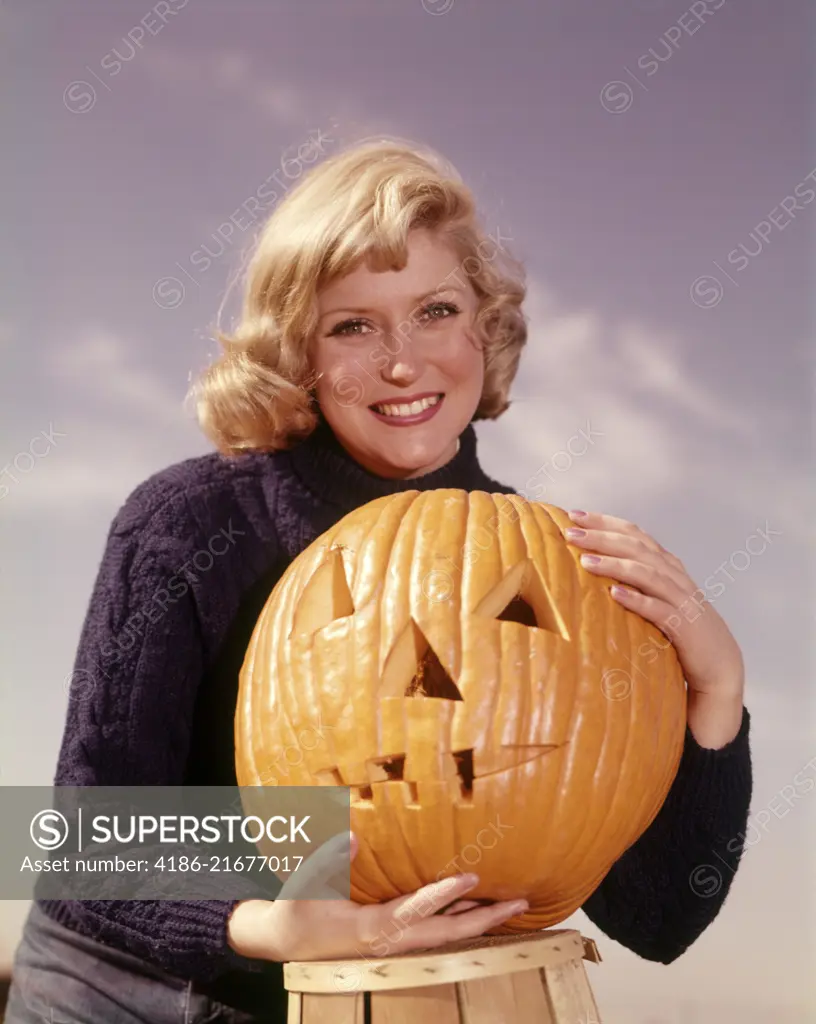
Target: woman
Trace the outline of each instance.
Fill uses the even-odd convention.
[[[200,423],[219,450],[156,473],[133,492],[113,522],[80,641],[75,669],[84,686],[72,692],[56,778],[59,785],[235,785],[232,725],[241,660],[257,616],[273,584],[296,555],[347,512],[379,496],[409,489],[449,487],[509,493],[480,469],[472,421],[502,414],[526,336],[520,270],[478,226],[469,192],[433,159],[395,144],[376,144],[345,152],[316,167],[273,213],[260,236],[249,272],[242,318],[233,336],[221,336],[224,353],[196,387]],[[349,901],[52,901],[34,905],[17,955],[8,1021],[168,1022],[285,1020],[280,961],[356,956],[368,939],[393,926],[405,899],[366,908]],[[694,941],[719,911],[740,857],[729,840],[745,830],[752,784],[741,652],[722,619],[704,602],[693,620],[679,613],[696,589],[680,562],[636,526],[607,514],[575,512],[570,542],[596,557],[586,567],[628,585],[613,594],[625,606],[660,626],[675,646],[689,686],[688,726],[680,769],[668,799],[648,831],[617,862],[583,909],[599,928],[643,957],[669,964]],[[426,887],[426,912],[414,914],[392,951],[398,952],[478,935],[524,910],[524,902],[482,906],[466,899],[475,877],[464,875]],[[715,892],[695,886],[694,871],[720,861],[731,871]]]

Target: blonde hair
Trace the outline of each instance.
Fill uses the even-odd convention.
[[[477,223],[473,198],[454,170],[432,155],[398,142],[363,143],[314,167],[268,218],[260,233],[247,271],[241,317],[233,333],[215,332],[224,352],[202,373],[191,389],[199,425],[223,454],[286,448],[309,434],[319,422],[312,391],[316,379],[308,364],[308,345],[317,325],[317,290],[369,260],[373,270],[405,268],[408,232],[418,227],[440,231],[453,246],[480,302],[473,330],[484,352],[485,378],[483,393],[473,419],[496,418],[509,406],[508,396],[528,330],[520,307],[525,295],[522,268]],[[495,254],[484,258],[481,250],[493,247]]]

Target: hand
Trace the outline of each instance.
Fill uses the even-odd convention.
[[[744,665],[740,648],[722,618],[705,599],[705,593],[690,579],[681,561],[643,531],[626,520],[603,514],[572,511],[568,516],[581,527],[576,534],[571,527],[564,532],[567,541],[595,555],[597,561],[587,561],[587,555],[581,555],[581,563],[588,571],[626,583],[627,587],[611,586],[611,596],[624,607],[639,614],[659,628],[674,645],[689,688],[689,724],[698,741],[704,745],[721,746],[736,734],[741,720],[744,688]]]
[[[451,877],[423,887],[415,892],[381,904],[363,905],[344,899],[278,900],[248,900],[236,905],[228,922],[228,943],[235,951],[247,957],[283,961],[375,957],[440,946],[449,942],[475,937],[525,911],[529,905],[525,900],[499,903],[488,906],[461,898],[478,884],[478,876],[470,874]],[[337,873],[336,859],[327,858],[311,881],[319,881],[321,873],[326,879]],[[357,838],[352,835],[350,856],[353,861],[358,849]]]

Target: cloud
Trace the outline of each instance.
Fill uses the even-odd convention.
[[[80,331],[75,341],[63,345],[50,347],[45,362],[46,372],[61,383],[68,381],[78,393],[86,392],[94,401],[108,406],[120,413],[124,410],[134,413],[148,425],[178,425],[183,394],[180,396],[154,374],[140,367],[134,354],[144,352],[144,346],[137,342],[128,343],[122,338],[102,328],[91,327]]]
[[[144,49],[141,58],[146,74],[158,83],[176,91],[183,89],[193,92],[199,97],[203,89],[208,89],[239,103],[249,109],[255,109],[283,124],[301,124],[306,114],[306,102],[302,94],[286,83],[274,80],[256,66],[249,52],[235,50],[195,52],[170,45],[162,45]]]
[[[593,310],[565,310],[538,282],[530,281],[528,303],[529,337],[512,394],[513,405],[479,441],[487,462],[502,469],[500,478],[541,500],[557,504],[579,498],[582,507],[605,508],[627,518],[645,506],[672,501],[693,501],[703,492],[712,503],[761,524],[766,515],[793,539],[812,542],[805,489],[806,469],[785,453],[781,440],[785,421],[781,410],[749,408],[726,388],[701,380],[683,357],[689,342],[667,330],[635,321],[607,323]],[[580,432],[592,434],[592,444],[581,443]]]
[[[136,339],[125,338],[96,325],[80,331],[67,342],[45,344],[40,369],[46,385],[58,385],[56,393],[36,415],[45,429],[51,423],[59,434],[48,450],[29,467],[30,458],[20,462],[26,469],[11,486],[3,501],[3,513],[14,515],[76,513],[95,505],[117,506],[139,482],[158,469],[208,448],[189,409],[185,409],[186,381],[174,388],[143,366],[145,345]],[[46,445],[41,440],[37,447],[41,452]]]
[[[745,439],[755,434],[754,420],[739,407],[729,406],[721,393],[703,385],[682,363],[682,339],[670,332],[633,321],[605,325],[598,314],[590,311],[561,311],[552,295],[532,281],[525,306],[530,324],[530,335],[514,395],[515,400],[573,405],[578,400],[615,411],[633,410],[637,402],[650,409],[650,417],[656,425],[676,417],[693,430],[706,424]]]

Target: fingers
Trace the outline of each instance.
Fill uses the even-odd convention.
[[[487,906],[483,906],[449,915],[442,914],[429,919],[423,919],[405,929],[398,946],[399,951],[411,951],[416,949],[431,948],[448,943],[476,937],[497,926],[525,912],[528,908],[527,900],[502,902]]]
[[[675,607],[687,599],[688,588],[682,588],[678,582],[662,571],[632,560],[605,556],[597,556],[597,561],[586,561],[582,555],[582,566],[593,574],[612,578],[624,585],[636,588],[642,593]]]
[[[613,532],[631,535],[645,535],[638,526],[622,518],[598,512],[587,512],[579,510],[570,510],[568,514],[570,519],[582,528],[597,529],[605,529]]]
[[[694,587],[681,562],[635,526],[625,533],[609,528],[586,528],[582,527],[565,529],[565,540],[586,552],[580,556],[583,568],[597,575],[610,577],[639,589],[645,593],[668,603],[680,603]],[[610,522],[626,522],[613,517],[597,516],[607,527]]]
[[[347,899],[347,895],[343,895],[330,885],[331,880],[345,872],[347,877],[351,860],[356,856],[358,845],[357,837],[352,832],[343,832],[331,838],[318,849],[294,871],[288,876],[276,899],[283,900],[310,899]]]
[[[676,572],[675,567],[666,554],[662,553],[656,545],[649,545],[648,539],[632,535],[626,535],[607,530],[596,529],[588,530],[581,528],[574,533],[572,527],[565,530],[565,537],[569,543],[586,550],[612,556],[629,558],[665,571]]]
[[[671,643],[676,643],[679,637],[676,620],[679,621],[674,609],[673,605],[635,590],[612,588],[611,596],[623,606],[638,614],[655,625],[666,637]]]
[[[483,905],[480,900],[460,900],[443,909],[440,914],[450,916],[475,907]]]
[[[384,905],[393,916],[398,920],[407,914],[417,917],[430,917],[461,897],[476,886],[479,880],[477,875],[470,873],[446,878],[425,886],[406,896],[397,898]]]
[[[426,886],[407,896],[398,898],[380,906],[370,922],[378,934],[385,928],[390,936],[396,932],[399,936],[392,947],[393,953],[433,947],[461,939],[474,937],[524,912],[529,907],[525,900],[507,901],[484,906],[480,901],[463,899],[464,895],[478,884],[478,875],[467,874],[444,879]]]
[[[592,531],[593,536],[600,531],[637,541],[646,549],[660,555],[664,550],[651,536],[634,524],[624,519],[606,514],[594,512],[579,512],[579,510],[571,510],[568,515],[578,528]]]

